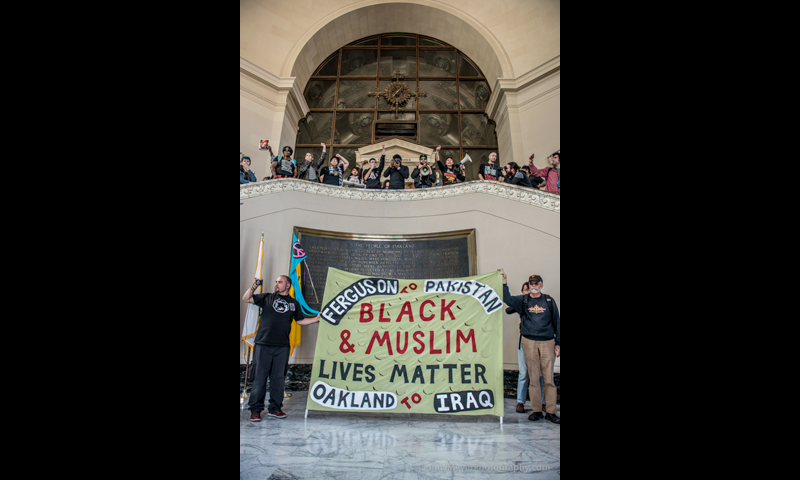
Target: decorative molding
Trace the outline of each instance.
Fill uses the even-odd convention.
[[[480,193],[502,197],[555,212],[560,214],[560,195],[550,193],[515,185],[486,180],[476,180],[449,186],[434,187],[425,189],[393,190],[360,189],[335,186],[295,179],[275,179],[240,185],[240,200],[287,191],[298,191],[312,194],[354,200],[394,202],[424,200]]]
[[[544,101],[554,97],[560,94],[560,84],[558,84],[553,87],[540,93],[529,99],[525,101],[518,104],[517,107],[520,111],[524,111]]]
[[[286,95],[286,103],[291,105],[294,110],[294,116],[298,116],[298,120],[306,115],[310,110],[305,99],[298,83],[295,77],[279,77],[240,56],[240,74],[258,82],[271,89]],[[241,86],[239,88],[256,95],[260,98],[264,98],[263,95],[258,95],[254,92]]]
[[[542,81],[554,74],[560,72],[560,55],[557,56],[524,74],[515,79],[501,78],[497,78],[490,98],[485,110],[491,118],[495,118],[502,100],[510,93],[517,93]]]

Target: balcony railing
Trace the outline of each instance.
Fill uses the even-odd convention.
[[[240,200],[287,191],[299,191],[311,194],[347,199],[367,201],[409,201],[424,200],[480,193],[501,197],[560,213],[560,195],[520,186],[488,180],[476,180],[452,185],[419,189],[392,190],[352,188],[336,186],[296,179],[282,178],[240,185]]]

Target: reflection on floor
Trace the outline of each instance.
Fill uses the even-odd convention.
[[[269,418],[265,409],[261,422],[250,422],[246,403],[240,413],[240,477],[264,479],[424,479],[481,478],[502,479],[560,479],[560,426],[545,420],[529,421],[530,405],[526,404],[526,414],[515,413],[516,399],[504,399],[505,414],[502,426],[497,416],[459,416],[412,414],[397,414],[308,411],[308,417],[304,418],[308,391],[294,391],[292,396],[284,399],[283,411],[288,415],[283,419]]]

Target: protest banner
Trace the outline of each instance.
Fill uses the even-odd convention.
[[[342,411],[378,411],[390,413],[425,413],[467,415],[503,415],[503,376],[502,345],[503,323],[502,278],[499,272],[461,278],[409,280],[361,276],[329,267],[322,306],[307,403],[307,410]]]

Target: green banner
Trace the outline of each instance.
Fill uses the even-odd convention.
[[[390,413],[431,413],[465,415],[503,415],[502,308],[502,275],[498,272],[462,278],[407,280],[361,276],[329,267],[323,301],[306,409],[332,411],[380,411]]]

